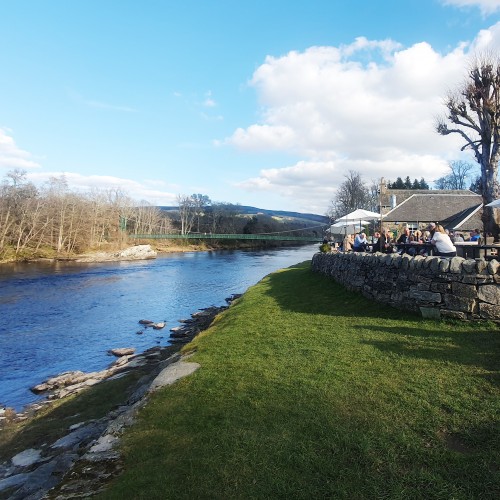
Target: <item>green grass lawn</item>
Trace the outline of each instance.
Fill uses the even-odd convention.
[[[103,498],[228,499],[250,498],[275,499],[301,499],[344,498],[348,499],[409,498],[477,499],[500,498],[499,359],[500,335],[497,325],[430,321],[370,301],[309,270],[309,262],[270,275],[245,294],[187,349],[197,351],[192,359],[203,366],[193,375],[155,394],[140,414],[139,422],[124,436],[125,471],[111,486]]]

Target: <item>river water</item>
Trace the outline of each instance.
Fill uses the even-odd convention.
[[[20,410],[24,406],[41,398],[28,389],[49,377],[69,370],[96,371],[104,369],[115,359],[106,354],[109,348],[135,347],[139,353],[153,346],[169,344],[169,329],[179,325],[179,321],[198,309],[214,305],[219,306],[225,304],[225,298],[236,293],[241,293],[271,272],[312,258],[319,246],[311,246],[266,250],[197,252],[166,254],[154,260],[92,264],[84,263],[37,263],[0,265],[0,403]],[[135,334],[140,328],[138,319],[149,319],[157,322],[165,320],[168,325],[162,330],[145,329],[142,335]]]

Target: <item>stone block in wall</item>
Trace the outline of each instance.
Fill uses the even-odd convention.
[[[421,274],[420,274],[415,277],[415,281],[418,283],[425,283],[430,285],[431,281],[432,283],[432,278],[428,276]]]
[[[438,273],[441,260],[443,260],[439,257],[429,257],[430,262],[429,267],[430,271],[433,273]]]
[[[409,255],[405,254],[401,257],[401,269],[404,270],[408,270],[410,265],[410,262],[413,260]]]
[[[488,264],[488,262],[484,259],[476,259],[476,272],[480,274],[481,273],[483,273],[483,271],[487,270]]]
[[[488,267],[487,267],[489,274],[493,275],[497,274],[500,274],[500,262],[497,260],[495,259],[488,262]]]
[[[350,279],[350,284],[352,288],[357,289],[361,289],[363,286],[365,282],[365,279],[363,275],[359,276],[355,276]]]
[[[421,291],[417,289],[412,289],[409,294],[409,297],[419,302],[424,303],[440,303],[442,299],[441,293],[437,293],[428,291]]]
[[[489,285],[482,285],[478,287],[478,297],[481,301],[486,302],[490,304],[496,305],[500,305],[500,286],[495,284]]]
[[[499,261],[495,259],[488,261],[488,273],[492,275],[499,274],[500,274],[500,262],[497,262]]]
[[[413,284],[409,280],[407,275],[399,275],[396,280],[396,281],[395,285],[397,289],[403,292],[409,290]]]
[[[418,283],[416,287],[416,290],[421,291],[429,291],[431,283],[429,282],[426,282],[422,283]]]
[[[462,264],[466,260],[460,257],[454,257],[450,260],[450,264],[449,271],[450,273],[459,274],[462,272]]]
[[[465,298],[474,299],[478,297],[478,293],[476,287],[471,284],[467,284],[456,282],[452,283],[452,293],[456,296]]]
[[[479,306],[479,313],[481,318],[484,319],[496,320],[500,320],[500,306],[484,303],[480,303]]]
[[[451,289],[451,283],[431,283],[430,286],[430,291],[442,293],[448,293]]]
[[[439,264],[439,268],[438,268],[440,273],[444,273],[448,272],[450,265],[450,259],[448,258],[444,258],[440,260]]]
[[[391,266],[392,262],[392,254],[384,254],[382,258],[381,256],[380,262],[388,266]]]
[[[445,309],[441,309],[441,316],[444,317],[462,320],[467,320],[467,314],[463,312]]]
[[[475,300],[463,297],[459,297],[452,294],[445,294],[443,298],[446,308],[450,310],[465,312],[470,313],[475,312],[477,305]]]
[[[470,274],[475,273],[476,273],[476,263],[475,259],[465,259],[463,263],[462,262],[462,267],[463,271]]]
[[[461,280],[462,283],[478,285],[488,284],[492,284],[496,282],[495,277],[488,274],[487,275],[481,274],[472,274],[468,275],[462,275]]]

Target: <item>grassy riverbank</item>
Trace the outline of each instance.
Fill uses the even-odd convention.
[[[308,263],[272,274],[251,289],[186,349],[197,351],[192,359],[203,366],[194,375],[156,393],[141,413],[139,421],[124,437],[125,472],[113,482],[104,498],[352,498],[362,499],[383,498],[497,498],[500,493],[499,465],[500,431],[498,426],[500,410],[499,368],[500,336],[496,325],[429,321],[385,307],[348,292],[329,279],[312,273]]]
[[[36,250],[28,249],[16,255],[13,248],[4,248],[0,255],[0,264],[5,264],[17,262],[52,261],[73,261],[83,257],[104,252],[116,252],[137,245],[151,245],[152,249],[156,251],[160,254],[167,253],[244,249],[252,249],[271,248],[297,246],[296,242],[276,242],[253,240],[170,240],[166,239],[150,240],[149,239],[139,240],[128,239],[126,242],[118,243],[119,242],[102,245],[98,248],[93,248],[81,253],[58,253],[52,249],[44,247]]]

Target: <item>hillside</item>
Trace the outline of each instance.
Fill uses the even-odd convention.
[[[238,211],[240,215],[254,215],[263,214],[272,217],[276,217],[285,218],[298,221],[309,221],[323,223],[327,224],[329,221],[329,217],[322,215],[307,213],[302,213],[289,211],[273,210],[268,210],[250,206],[234,205],[231,207],[236,211]],[[158,206],[162,211],[169,212],[178,212],[178,206]]]

